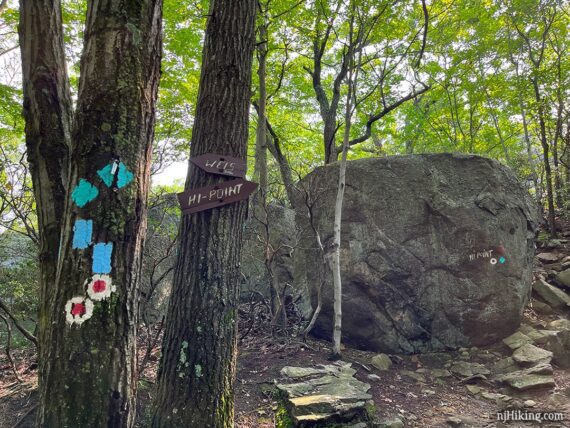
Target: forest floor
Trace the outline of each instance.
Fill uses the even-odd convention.
[[[497,412],[506,409],[500,400],[486,399],[472,393],[468,388],[469,381],[452,376],[443,378],[434,376],[434,369],[443,369],[448,362],[463,361],[482,364],[489,368],[513,352],[501,342],[490,347],[465,349],[452,352],[392,357],[396,361],[388,371],[379,371],[369,363],[374,353],[345,348],[343,352],[343,361],[349,362],[357,372],[355,377],[371,385],[370,393],[375,403],[377,421],[400,419],[408,427],[435,427],[458,426],[483,427],[522,427],[531,426],[570,427],[570,371],[554,367],[555,389],[516,394],[483,379],[475,379],[476,384],[488,393],[507,394],[512,397],[508,409],[518,408],[534,412],[564,412],[564,422],[538,424],[515,422],[504,425],[497,421]],[[305,343],[299,338],[289,336],[282,338],[271,336],[263,305],[246,305],[240,309],[241,320],[237,378],[235,392],[236,414],[236,428],[274,428],[279,407],[274,380],[281,378],[280,371],[284,366],[314,367],[320,364],[329,364],[330,343],[311,339]],[[34,349],[12,350],[19,381],[15,376],[14,371],[5,354],[0,354],[0,428],[18,427],[31,427],[37,400],[37,364]],[[139,381],[137,427],[148,427],[160,350],[159,345],[150,346],[151,351]],[[557,315],[540,315],[532,309],[532,302],[524,313],[523,324],[540,325],[556,319]],[[141,360],[147,348],[148,338],[142,330],[138,341]],[[566,404],[553,405],[551,398],[553,391],[568,398]],[[157,344],[161,342],[155,326],[151,333]],[[531,399],[534,405],[525,409],[523,401]],[[570,255],[565,247],[566,255]]]

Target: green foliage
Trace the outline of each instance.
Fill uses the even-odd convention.
[[[273,0],[260,2],[263,16],[267,16],[267,89],[268,95],[267,116],[296,179],[324,163],[323,122],[311,75],[314,70],[315,47],[324,42],[322,62],[322,88],[330,101],[348,40],[351,12],[355,17],[355,29],[366,33],[367,41],[362,49],[356,92],[357,105],[351,130],[351,139],[363,135],[368,118],[424,83],[432,86],[428,92],[403,104],[373,124],[371,138],[350,148],[349,159],[386,155],[451,151],[484,155],[508,164],[524,182],[539,184],[531,192],[542,195],[543,151],[539,138],[538,110],[542,107],[554,171],[562,185],[567,181],[566,165],[570,165],[569,135],[570,63],[570,8],[567,2],[552,0],[510,0],[502,2],[468,0],[428,2],[429,22],[425,48],[420,62],[424,32],[421,2],[396,2],[369,0],[302,2],[295,0]],[[153,172],[161,171],[172,162],[188,156],[200,77],[202,47],[209,2],[205,0],[164,0],[164,54],[157,117]],[[20,205],[0,204],[2,225],[29,235],[35,224],[33,199],[24,154],[24,128],[17,34],[18,14],[17,2],[11,0],[0,18],[0,28],[4,36],[0,42],[0,197]],[[86,6],[86,0],[65,0],[62,9],[69,76],[73,94],[77,93]],[[270,196],[275,200],[286,200],[278,163],[269,155]],[[257,114],[252,107],[248,156],[249,172],[253,171]],[[336,136],[339,145],[344,126],[342,116],[347,88],[346,81],[341,81]],[[158,225],[156,218],[149,220],[150,229],[167,227],[158,234],[171,237],[177,232],[172,224]],[[252,101],[257,99],[258,75],[253,72]],[[534,77],[538,80],[541,99],[537,100],[531,82]],[[14,221],[16,208],[30,214]],[[178,192],[180,187],[158,189],[157,193]],[[260,13],[256,25],[264,23]]]
[[[279,403],[275,415],[275,424],[276,428],[290,428],[294,426],[293,420],[291,418],[284,404]]]
[[[35,318],[37,310],[39,293],[37,251],[35,244],[25,237],[13,232],[7,231],[0,234],[0,298],[9,308],[12,313],[20,319]]]

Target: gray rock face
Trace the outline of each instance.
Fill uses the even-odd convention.
[[[241,264],[242,280],[241,293],[246,295],[249,290],[254,290],[261,293],[269,298],[269,281],[264,263],[264,250],[266,235],[265,226],[254,216],[244,224],[243,247]],[[271,247],[277,251],[272,267],[278,283],[282,285],[286,283],[293,284],[293,264],[290,250],[295,246],[295,216],[294,211],[281,206],[269,204],[267,212],[269,227],[269,239]]]
[[[537,208],[509,169],[492,160],[476,156],[437,154],[401,156],[350,161],[347,167],[347,183],[343,212],[341,259],[343,290],[343,340],[354,346],[379,352],[398,353],[422,352],[493,343],[509,335],[518,327],[530,290]],[[316,306],[317,286],[324,274],[323,308],[313,333],[329,339],[332,331],[333,303],[332,280],[329,269],[323,271],[303,201],[297,201],[297,226],[306,231],[295,261],[296,280],[310,291],[313,307]],[[338,164],[316,169],[299,183],[315,200],[313,207],[315,223],[326,246],[331,244],[338,171]],[[499,262],[499,247],[505,248],[504,263]]]

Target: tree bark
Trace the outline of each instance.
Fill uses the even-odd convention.
[[[27,158],[35,196],[39,239],[39,311],[38,342],[40,385],[47,370],[46,364],[48,356],[48,338],[44,335],[49,327],[50,302],[55,298],[56,292],[54,286],[60,239],[61,224],[64,208],[69,169],[69,155],[71,140],[72,105],[65,58],[60,0],[22,0],[20,3],[19,34],[22,64],[23,96],[23,114],[25,121],[25,130]]]
[[[25,78],[28,82],[26,112],[28,154],[41,173],[33,178],[39,212],[55,212],[60,219],[60,228],[53,221],[40,231],[43,240],[51,242],[57,234],[57,247],[50,246],[51,263],[42,273],[43,279],[55,272],[55,279],[45,287],[40,308],[39,336],[40,356],[38,426],[53,427],[101,426],[116,427],[133,426],[135,417],[136,359],[135,339],[137,315],[138,284],[146,223],[146,203],[149,180],[155,106],[160,70],[162,0],[143,0],[127,4],[118,0],[89,1],[77,107],[71,139],[69,135],[70,106],[63,50],[60,3],[56,1],[23,0],[21,7],[21,43]],[[116,289],[106,301],[92,301],[93,311],[83,324],[72,323],[66,313],[73,297],[87,298],[86,287],[95,271],[94,243],[112,243],[109,274]],[[64,153],[67,147],[60,147],[60,154],[52,152],[36,134],[39,123],[44,130],[59,126],[60,144],[72,142],[69,168]],[[132,182],[119,190],[117,176],[106,185],[97,172],[118,159],[132,174]],[[74,243],[74,222],[79,219],[93,220],[91,244],[79,249]],[[98,190],[97,198],[82,204],[74,195],[80,180],[86,180]],[[50,47],[52,59],[46,64],[46,53],[38,47],[42,42]],[[56,95],[43,105],[36,101],[47,95],[45,89]],[[60,170],[40,166],[51,164],[56,158]],[[54,187],[59,200],[50,200]]]
[[[524,103],[522,98],[522,94],[523,93],[519,92],[519,102],[521,114],[523,125],[525,144],[527,154],[527,158],[531,172],[531,176],[535,189],[535,198],[538,204],[542,206],[541,202],[542,200],[542,188],[539,184],[538,179],[538,175],[535,163],[532,152],[532,148],[530,136]]]
[[[545,118],[543,102],[539,86],[538,79],[535,75],[531,80],[533,86],[535,97],[538,107],[538,115],[540,135],[541,144],[543,149],[543,159],[545,171],[546,188],[547,192],[548,214],[548,225],[551,238],[556,236],[555,217],[553,186],[552,174],[549,157],[549,146],[547,138]]]
[[[266,124],[267,134],[266,138],[267,148],[276,161],[279,167],[280,173],[290,205],[293,207],[295,202],[298,191],[295,185],[291,168],[288,160],[282,150],[279,136],[276,133],[267,117],[266,118]],[[259,112],[259,106],[255,101],[253,104],[257,112]]]
[[[355,77],[354,50],[359,41],[359,37],[354,42],[354,15],[355,17],[354,5],[351,1],[351,12],[348,49],[345,58],[348,65],[348,73],[347,81],[348,89],[346,97],[344,124],[344,130],[341,159],[339,167],[339,175],[337,193],[335,205],[333,232],[333,251],[331,263],[333,277],[334,303],[333,344],[332,356],[337,359],[341,358],[342,313],[342,284],[340,260],[342,211],[346,181],[346,172],[347,156],[350,143],[350,133],[352,117],[352,101],[353,93],[356,83]]]
[[[236,365],[236,340],[239,269],[243,225],[248,202],[243,201],[222,207],[183,216],[179,232],[179,249],[167,318],[152,427],[232,427],[234,414],[233,393]],[[246,159],[252,59],[255,39],[254,31],[256,6],[255,0],[234,1],[230,0],[212,0],[206,32],[199,92],[190,156],[213,152]],[[190,164],[185,189],[195,188],[227,180],[227,178],[206,173]]]

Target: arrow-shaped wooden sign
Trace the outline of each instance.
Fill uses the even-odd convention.
[[[190,161],[203,170],[210,173],[243,178],[246,172],[246,161],[238,158],[210,153],[207,153],[202,155],[190,158]]]
[[[183,214],[190,214],[218,207],[235,202],[247,199],[250,194],[257,188],[258,184],[242,179],[236,179],[213,185],[204,187],[183,192],[177,195],[181,206]]]

